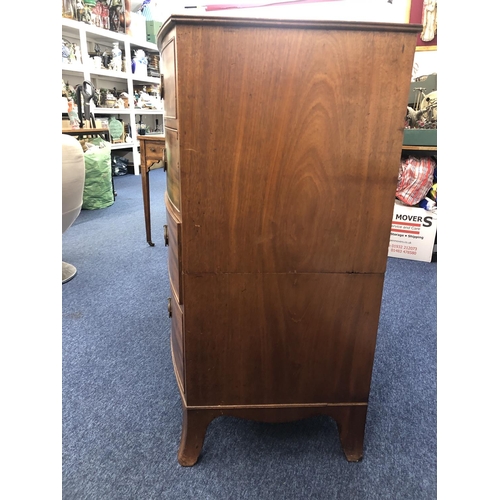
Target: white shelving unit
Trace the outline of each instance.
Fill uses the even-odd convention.
[[[62,79],[73,86],[80,84],[85,80],[91,82],[97,88],[114,88],[128,93],[130,105],[129,109],[107,108],[96,107],[91,103],[92,111],[96,118],[115,117],[123,120],[130,128],[131,142],[112,144],[112,150],[124,150],[131,153],[134,166],[134,174],[139,175],[140,158],[139,143],[137,136],[137,127],[142,117],[142,122],[153,130],[157,120],[161,131],[163,131],[163,101],[160,109],[134,108],[134,87],[153,85],[160,85],[160,78],[139,75],[132,73],[132,58],[134,50],[142,49],[149,53],[158,53],[158,48],[155,44],[135,39],[128,35],[107,30],[69,19],[62,18],[62,38],[80,47],[82,63],[62,64]],[[88,54],[94,52],[94,48],[97,43],[102,52],[106,51],[110,52],[114,42],[118,42],[125,62],[123,72],[104,69],[97,69]]]

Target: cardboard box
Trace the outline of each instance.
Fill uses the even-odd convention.
[[[437,230],[437,211],[432,212],[421,208],[407,206],[396,200],[394,208],[389,247],[388,256],[405,259],[431,262]]]

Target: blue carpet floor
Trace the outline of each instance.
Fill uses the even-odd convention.
[[[140,176],[128,175],[114,178],[118,197],[113,205],[102,210],[83,211],[62,238],[62,259],[76,266],[78,276],[62,286],[63,462],[63,500],[114,500],[181,499],[219,500],[234,499],[425,500],[437,498],[436,431],[436,264],[388,258],[388,262],[366,428],[363,462],[348,464],[342,452],[335,423],[325,416],[287,424],[267,424],[224,417],[210,423],[200,461],[192,468],[182,468],[177,462],[177,450],[180,438],[182,410],[170,356],[170,323],[167,313],[167,298],[170,294],[166,264],[167,250],[163,243],[165,173],[160,169],[151,171],[152,248],[146,243]]]

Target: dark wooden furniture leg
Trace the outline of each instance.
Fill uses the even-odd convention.
[[[150,167],[146,164],[146,160],[143,156],[143,151],[141,151],[141,168],[142,188],[143,194],[144,212],[146,233],[146,237],[147,241],[150,246],[154,246],[151,235],[151,229],[150,206],[150,198],[149,175]]]
[[[183,418],[181,439],[178,451],[178,463],[183,466],[192,466],[196,464],[202,449],[208,425],[216,418],[224,415],[264,422],[283,422],[299,420],[322,414],[327,415],[336,421],[342,448],[348,462],[358,462],[362,460],[367,408],[366,404],[340,406],[292,408],[222,408],[218,410],[212,408],[202,409],[192,409],[186,408],[183,403]]]
[[[362,460],[363,454],[363,447],[365,426],[367,411],[367,405],[344,407],[331,416],[336,420],[339,432],[341,444],[345,455],[349,462],[358,462]]]
[[[144,213],[146,232],[146,238],[149,245],[154,247],[154,244],[151,239],[151,223],[150,200],[150,194],[149,173],[155,164],[161,161],[165,161],[164,155],[165,145],[165,137],[160,135],[139,135],[140,147],[141,168],[142,188],[143,193]]]
[[[184,407],[183,412],[182,434],[178,454],[178,461],[181,466],[193,466],[197,461],[203,446],[206,432],[208,425],[216,415],[213,412],[204,410],[189,410]]]

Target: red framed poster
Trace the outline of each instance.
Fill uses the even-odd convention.
[[[418,35],[416,51],[437,50],[437,0],[408,0],[407,11],[407,21],[412,24],[423,24],[423,31]]]

